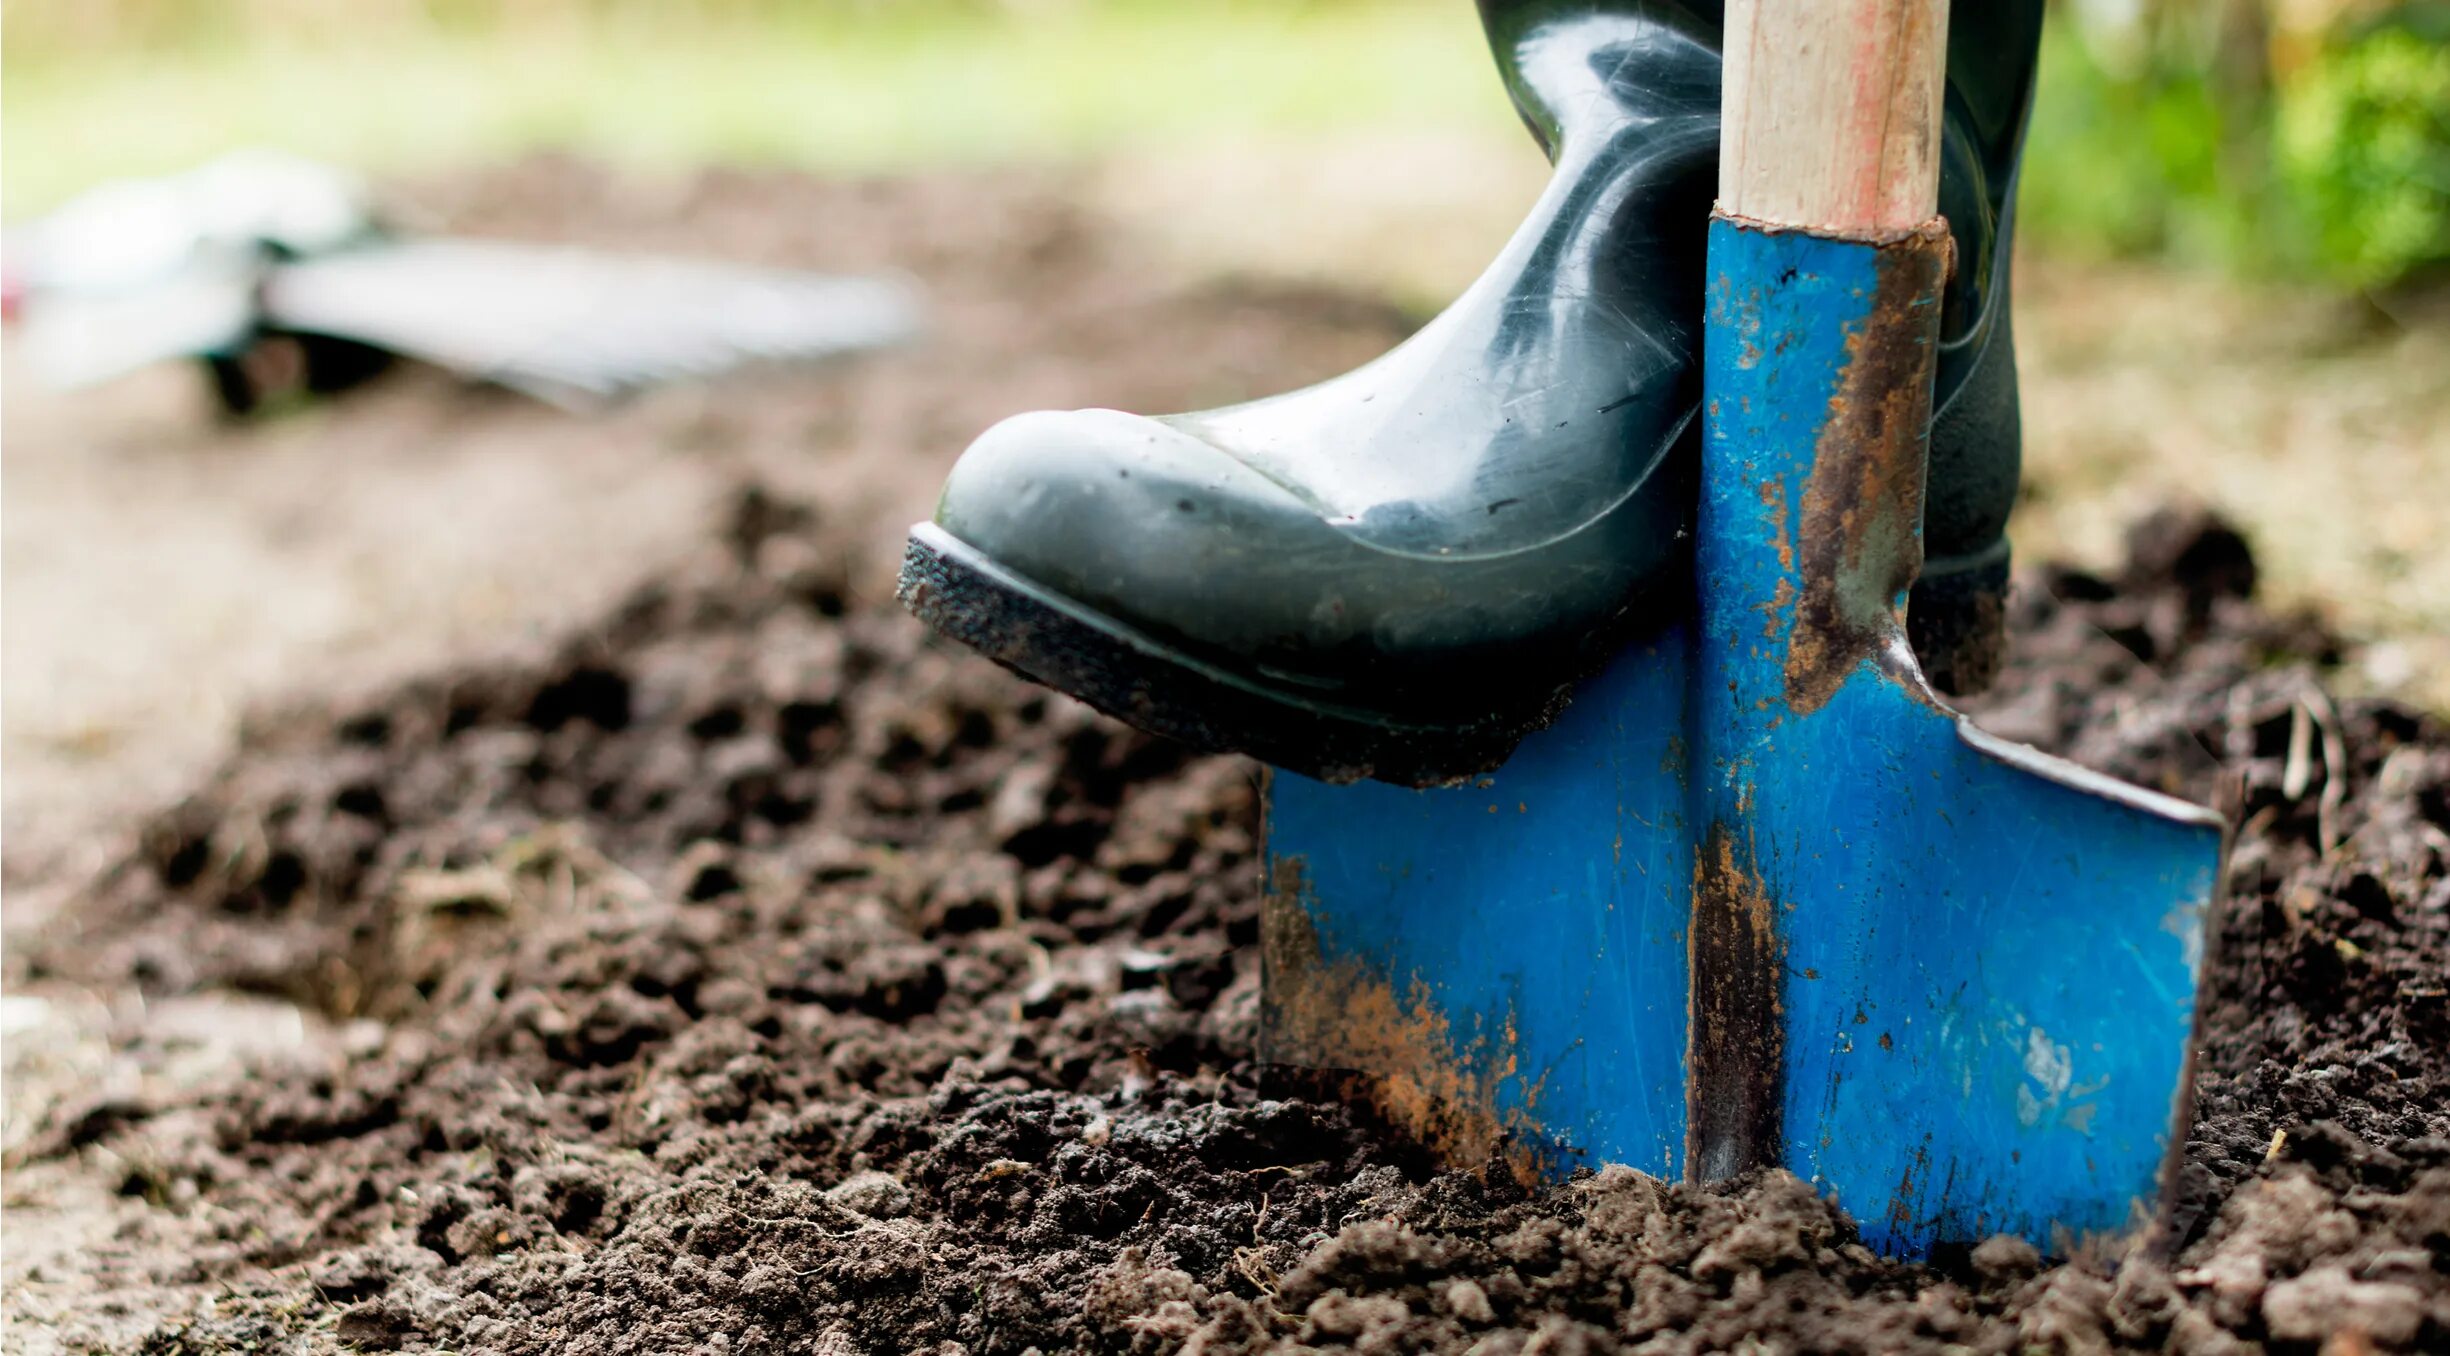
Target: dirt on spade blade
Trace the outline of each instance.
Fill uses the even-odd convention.
[[[1364,358],[1394,337],[1384,312],[1315,295],[1169,291],[1045,195],[722,181],[625,211],[663,224],[614,243],[673,244],[713,221],[742,242],[810,220],[926,268],[947,317],[939,346],[824,385],[771,384],[706,412],[744,444],[841,443],[814,499],[757,476],[698,557],[535,652],[256,718],[233,755],[43,931],[10,939],[5,1012],[12,1069],[49,1069],[9,1088],[7,1343],[115,1351],[756,1352],[1722,1351],[2412,1351],[2450,1348],[2450,729],[2402,708],[2325,694],[2337,644],[2316,625],[2257,609],[2247,545],[2217,523],[2175,514],[2142,525],[2120,578],[2043,571],[2015,606],[2015,661],[1983,708],[1986,725],[2152,787],[2237,802],[2240,818],[2172,1255],[2053,1263],[2002,1240],[1917,1268],[1873,1258],[1844,1217],[1783,1174],[1702,1190],[1612,1170],[1526,1194],[1504,1174],[1446,1171],[1342,1104],[1287,1096],[1256,1069],[1256,768],[1149,740],[934,640],[882,597],[901,489],[931,483],[963,435],[1022,403],[1073,398],[1169,409],[1280,388]],[[526,172],[444,208],[463,228],[546,233],[608,215],[600,191]],[[38,1229],[99,1182],[106,1229],[38,1257]],[[20,1001],[97,1008],[74,1041],[24,1017]],[[667,435],[654,406],[568,436]],[[463,423],[503,412],[433,391]]]

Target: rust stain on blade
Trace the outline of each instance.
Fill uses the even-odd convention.
[[[1783,572],[1792,573],[1796,566],[1794,540],[1788,505],[1783,495],[1783,484],[1777,477],[1764,477],[1758,484],[1756,493],[1760,501],[1764,524],[1768,527],[1778,555],[1780,568]]]
[[[1495,1162],[1526,1188],[1543,1175],[1537,1108],[1544,1081],[1525,1078],[1512,1013],[1490,1021],[1475,1013],[1456,1021],[1417,978],[1404,989],[1360,963],[1324,955],[1309,906],[1303,860],[1297,856],[1271,857],[1262,917],[1263,996],[1262,1053],[1268,1063],[1358,1074],[1354,1088],[1380,1113],[1450,1166],[1480,1171]],[[1501,1094],[1511,1087],[1520,1092],[1511,1105],[1501,1105]]]
[[[1887,1222],[1892,1229],[1901,1232],[1909,1231],[1915,1226],[1922,1197],[1928,1192],[1931,1167],[1929,1141],[1928,1135],[1923,1144],[1917,1147],[1903,1172],[1890,1200],[1887,1212]]]
[[[1830,403],[1801,505],[1799,556],[1803,581],[1784,669],[1787,703],[1800,715],[1817,710],[1864,659],[1882,652],[1897,629],[1896,601],[1922,567],[1920,526],[1938,310],[1932,302],[1950,266],[1951,238],[1936,218],[1921,229],[1879,244],[1875,293],[1869,316],[1847,339],[1848,361]]]
[[[1785,949],[1777,931],[1777,907],[1726,824],[1715,823],[1695,864],[1692,920],[1688,931],[1689,967],[1687,1174],[1699,1180],[1718,1180],[1779,1161],[1783,1151],[1784,1052],[1782,994]]]

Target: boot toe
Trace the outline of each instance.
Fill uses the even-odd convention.
[[[1219,446],[1169,422],[1106,410],[1019,415],[990,429],[959,459],[938,507],[937,527],[1005,572],[1103,622],[1261,686],[1414,718],[1448,720],[1536,700],[1584,666],[1585,652],[1651,603],[1634,581],[1668,573],[1656,558],[1674,542],[1663,496],[1635,497],[1580,531],[1533,549],[1493,557],[1428,560],[1377,549],[1344,530],[1347,524]]]
[[[1316,577],[1321,554],[1338,546],[1313,506],[1210,443],[1155,419],[1108,410],[1031,413],[1008,418],[979,437],[954,466],[939,503],[935,521],[945,532],[1035,585],[1157,638],[1227,655],[1246,654],[1288,642],[1300,622],[1285,615],[1291,581]]]

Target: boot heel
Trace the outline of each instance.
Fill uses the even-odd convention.
[[[1908,638],[1926,678],[1937,690],[1955,697],[1977,693],[1991,685],[2005,660],[2005,596],[2009,580],[2010,552],[2004,536],[1994,546],[1972,556],[1928,563],[1911,589],[1907,618]]]

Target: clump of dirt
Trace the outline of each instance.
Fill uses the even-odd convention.
[[[1149,740],[936,642],[891,607],[847,602],[822,511],[750,490],[706,556],[541,658],[449,673],[361,704],[267,717],[220,775],[154,825],[65,930],[14,950],[12,979],[280,995],[329,1021],[330,1040],[201,1085],[60,1107],[19,1159],[106,1154],[149,1207],[108,1264],[212,1296],[135,1340],[152,1352],[298,1346],[450,1351],[1642,1351],[2419,1350],[2450,1342],[2450,730],[2402,707],[2326,696],[2324,631],[2251,604],[2251,553],[2219,523],[2176,515],[2145,524],[2122,577],[2050,572],[2016,604],[2016,659],[1985,708],[1990,724],[2153,786],[2232,799],[2240,814],[2174,1254],[2052,1263],[2003,1238],[1935,1268],[1881,1262],[1840,1214],[1782,1172],[1703,1189],[1611,1170],[1526,1194],[1501,1173],[1445,1172],[1341,1104],[1272,1095],[1253,1062],[1256,965],[1255,769]]]

